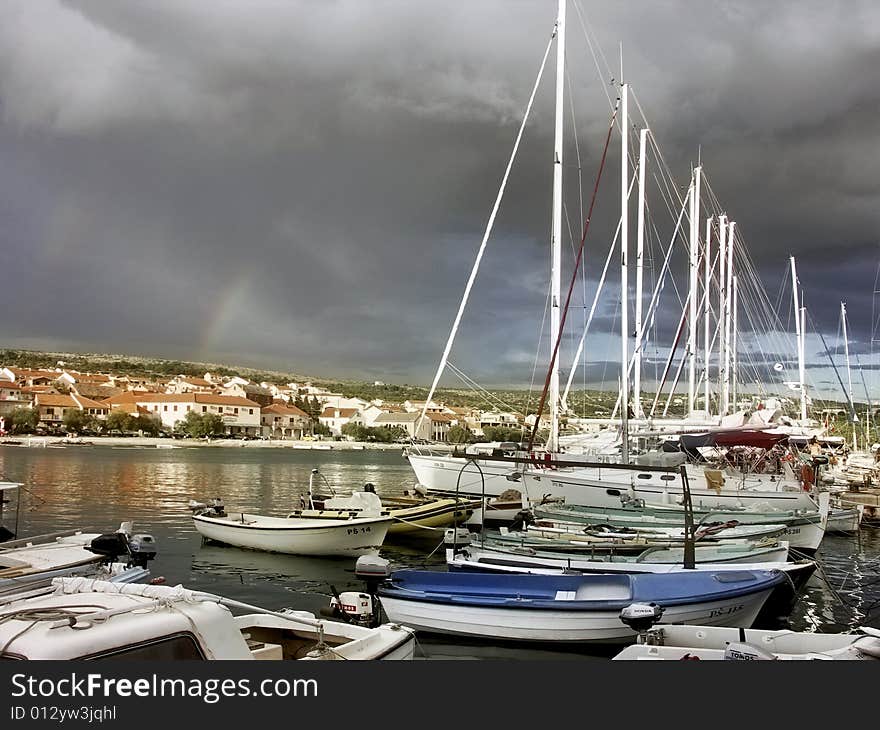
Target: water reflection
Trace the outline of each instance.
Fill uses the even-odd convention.
[[[276,608],[291,606],[315,612],[328,601],[331,584],[340,590],[362,588],[353,575],[353,561],[274,555],[202,543],[193,526],[187,502],[221,496],[230,509],[284,515],[307,491],[311,469],[316,466],[337,491],[347,491],[372,481],[380,495],[395,495],[415,485],[412,470],[398,451],[304,451],[291,449],[223,448],[138,449],[108,447],[36,449],[0,446],[0,477],[25,483],[19,530],[22,536],[75,528],[101,532],[113,530],[124,520],[134,520],[136,529],[153,533],[159,541],[159,557],[152,567],[155,575],[164,575],[169,584],[181,583],[198,590],[216,591],[237,599]],[[859,538],[827,536],[819,552],[829,583],[814,575],[790,620],[795,630],[839,631],[861,624],[878,625],[880,530],[867,528]],[[428,637],[421,642],[421,651],[432,658],[479,656],[498,658],[551,656],[555,658],[580,657],[587,652],[544,652],[535,648],[497,647]],[[439,533],[421,533],[419,542],[388,542],[380,552],[396,566],[443,568],[444,562]]]

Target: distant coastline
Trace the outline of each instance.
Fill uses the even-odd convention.
[[[120,437],[102,436],[75,438],[68,438],[53,436],[33,436],[21,435],[0,438],[0,445],[36,448],[82,448],[110,446],[115,447],[170,449],[179,448],[279,448],[295,450],[332,450],[337,451],[370,450],[402,451],[407,444],[391,443],[321,440],[264,440],[260,439],[246,440],[226,438],[202,439],[174,439],[155,437]],[[452,447],[444,444],[432,444],[431,449],[450,450]]]

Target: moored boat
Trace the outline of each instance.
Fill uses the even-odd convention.
[[[125,585],[79,578],[64,578],[53,581],[55,592],[50,595],[14,601],[0,608],[0,658],[25,659],[146,659],[257,660],[412,659],[415,633],[406,627],[390,624],[371,626],[319,619],[303,611],[272,611],[230,600],[218,595],[165,586]],[[234,616],[229,608],[242,609],[250,613]]]
[[[612,658],[616,660],[873,660],[880,659],[880,630],[863,627],[856,632],[844,634],[829,634],[705,626],[660,626],[647,631],[640,636],[638,643],[625,648]]]
[[[673,574],[546,576],[401,570],[392,574],[390,580],[379,587],[378,594],[388,618],[422,631],[506,640],[546,642],[616,642],[629,640],[635,632],[620,622],[620,610],[636,601],[655,602],[665,608],[664,619],[668,622],[750,627],[776,586],[787,579],[780,571],[728,571],[677,573]]]
[[[152,535],[132,534],[132,524],[127,522],[122,524],[117,532],[104,534],[75,532],[31,537],[6,543],[0,550],[0,599],[25,592],[38,592],[46,587],[57,577],[77,575],[121,582],[134,582],[144,580],[150,575],[147,564],[156,557],[156,545]]]
[[[545,504],[535,506],[532,510],[536,517],[542,520],[558,520],[586,524],[606,524],[637,529],[679,527],[684,526],[685,510],[679,506],[659,505],[628,505],[616,508],[593,508],[576,505]],[[726,523],[748,526],[776,524],[785,526],[783,538],[791,543],[791,547],[802,551],[813,552],[819,547],[826,531],[824,513],[817,510],[804,510],[760,512],[741,509],[724,511],[693,511],[693,520],[698,528],[704,525]]]
[[[227,513],[221,504],[216,501],[210,506],[199,503],[190,503],[195,528],[207,539],[243,548],[299,555],[328,556],[356,556],[378,551],[394,519],[380,514],[380,503],[376,494],[356,492],[351,496],[373,506],[369,509],[352,512],[354,516],[338,519],[329,519],[298,517],[278,517],[240,513]]]

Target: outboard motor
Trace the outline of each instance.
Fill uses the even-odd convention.
[[[534,518],[532,514],[529,510],[522,510],[517,512],[513,520],[508,529],[511,531],[522,531],[525,527],[534,522]]]
[[[93,553],[104,556],[108,562],[123,562],[130,566],[146,568],[149,561],[155,559],[157,552],[156,542],[154,536],[147,534],[136,534],[132,535],[126,530],[121,529],[114,533],[105,533],[93,539],[85,549]],[[129,527],[131,523],[124,523]]]
[[[457,549],[466,547],[471,544],[471,533],[466,527],[456,527],[454,528],[447,528],[444,532],[444,546],[451,549]]]
[[[191,499],[188,504],[189,509],[195,514],[211,517],[226,517],[225,506],[223,500],[219,498],[214,498],[208,503],[201,503]]]
[[[128,540],[130,560],[131,564],[137,567],[146,568],[149,561],[155,559],[157,552],[156,540],[151,534],[135,534]]]
[[[106,557],[109,562],[117,562],[121,556],[128,556],[129,551],[128,536],[121,532],[102,534],[92,540],[85,549],[93,553]]]
[[[640,635],[640,642],[643,643],[644,635],[662,618],[664,611],[663,607],[653,602],[649,603],[634,603],[622,609],[619,616],[622,622]]]
[[[351,591],[340,593],[331,585],[332,596],[329,606],[320,608],[321,615],[355,624],[371,627],[379,626],[380,620],[379,611],[374,611],[374,604],[378,605],[377,593],[379,585],[391,575],[390,562],[378,556],[365,555],[358,558],[355,569],[355,576],[366,582],[366,592]]]
[[[355,569],[355,576],[365,581],[368,593],[372,596],[377,593],[379,585],[391,576],[390,561],[375,555],[363,555],[357,559]]]
[[[355,624],[370,627],[374,626],[373,599],[371,595],[354,591],[339,593],[333,588],[334,595],[331,599],[329,607],[323,607],[319,610],[322,615]]]

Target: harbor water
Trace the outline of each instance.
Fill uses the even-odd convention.
[[[308,558],[264,553],[205,543],[193,527],[188,502],[222,497],[228,509],[281,516],[300,505],[300,496],[307,492],[311,470],[316,467],[336,491],[346,492],[372,482],[380,495],[398,495],[415,486],[414,475],[400,450],[300,450],[289,448],[142,447],[79,445],[32,448],[0,445],[0,479],[23,482],[17,530],[20,537],[76,528],[88,532],[113,532],[122,521],[133,520],[135,532],[153,533],[158,542],[159,557],[150,565],[154,576],[164,576],[168,585],[179,584],[274,609],[289,607],[316,612],[328,602],[332,586],[340,591],[361,589],[353,574],[353,559]],[[860,625],[880,626],[880,530],[864,527],[859,536],[826,536],[817,556],[821,564],[790,620],[791,629],[822,632],[841,631]],[[503,645],[451,638],[420,637],[417,658],[562,658],[581,659],[608,655],[608,651],[579,647],[568,649]],[[444,569],[441,531],[427,531],[418,540],[385,545],[381,552],[394,566]],[[6,515],[7,526],[14,527],[15,497]]]

